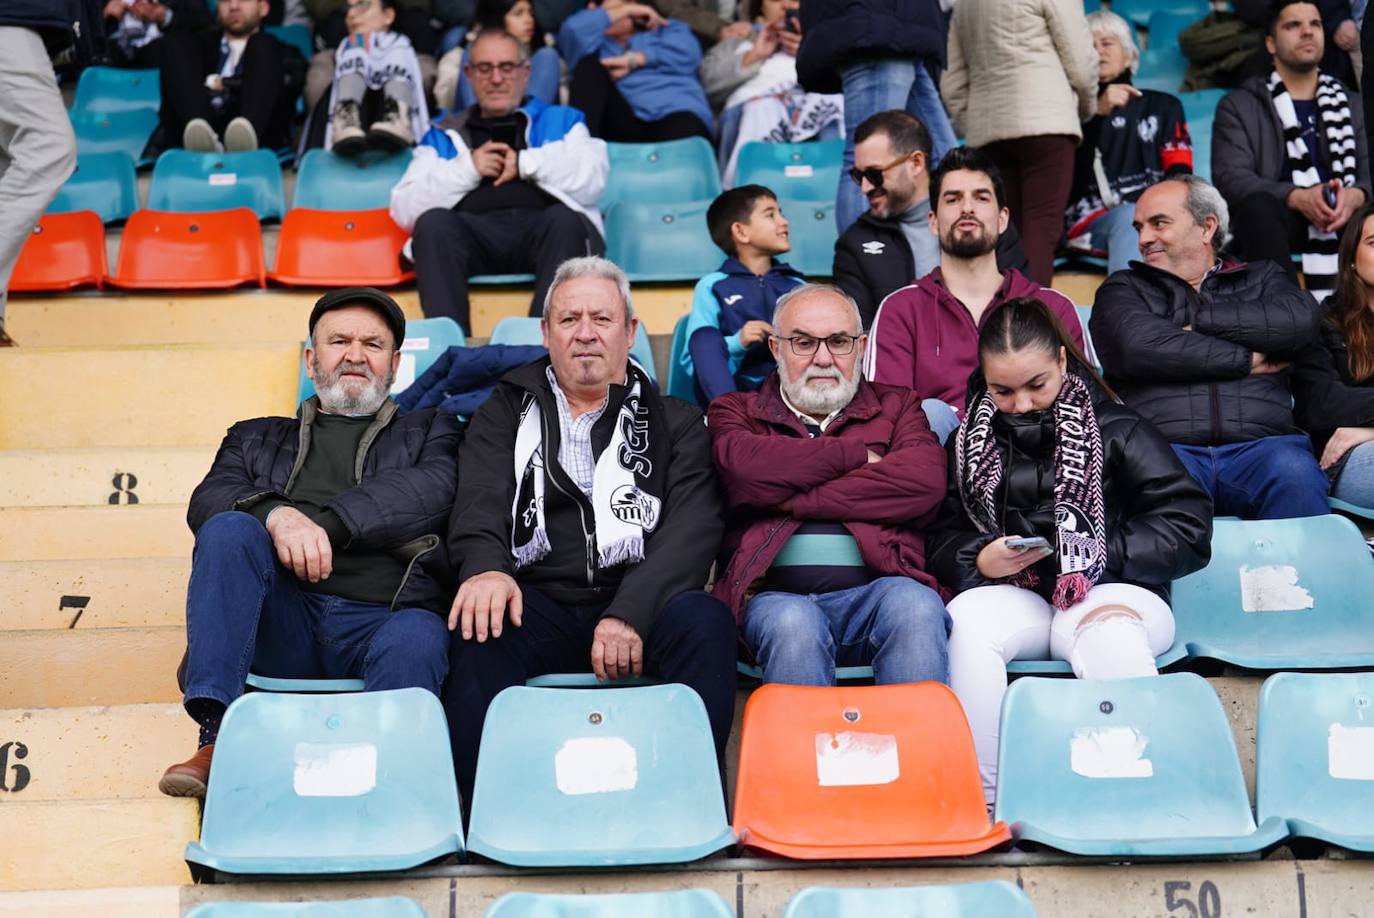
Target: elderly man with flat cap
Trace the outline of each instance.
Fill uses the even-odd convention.
[[[228,705],[241,695],[248,674],[289,678],[362,678],[366,691],[419,687],[437,694],[448,670],[447,611],[452,592],[446,550],[447,522],[454,498],[460,430],[454,418],[423,410],[401,416],[389,395],[405,331],[405,316],[392,298],[374,288],[347,288],[324,295],[311,313],[303,364],[318,393],[301,404],[295,418],[273,417],[242,421],[229,428],[207,476],[191,496],[187,520],[196,537],[186,607],[188,648],[184,676],[184,708],[200,726],[199,749],[190,760],[168,767],[158,786],[170,795],[203,797],[220,721]]]

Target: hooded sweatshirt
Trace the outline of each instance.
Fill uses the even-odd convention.
[[[865,358],[865,375],[870,381],[910,387],[923,399],[936,398],[948,403],[962,417],[969,376],[978,366],[977,342],[981,326],[995,310],[1011,298],[1032,297],[1040,300],[1058,317],[1081,350],[1086,340],[1073,302],[1059,292],[1039,286],[1012,268],[1003,272],[1003,282],[976,325],[969,310],[946,287],[938,267],[912,285],[897,290],[883,300],[873,322]]]

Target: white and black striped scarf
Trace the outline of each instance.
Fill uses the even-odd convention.
[[[1325,132],[1330,174],[1348,188],[1354,185],[1356,169],[1356,141],[1348,97],[1340,80],[1320,73],[1316,97],[1319,124],[1318,129]],[[1314,158],[1318,151],[1308,150],[1292,99],[1277,71],[1271,73],[1268,84],[1275,110],[1282,126],[1288,167],[1293,184],[1299,188],[1308,188],[1322,183]],[[1302,253],[1302,269],[1308,291],[1321,303],[1334,290],[1338,267],[1338,233],[1324,232],[1309,224],[1306,244]]]

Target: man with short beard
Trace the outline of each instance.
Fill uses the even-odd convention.
[[[946,459],[916,394],[905,388],[866,382],[859,370],[866,344],[856,303],[835,286],[801,285],[778,299],[770,342],[778,368],[758,392],[725,394],[710,405],[708,419],[713,453],[730,515],[714,593],[733,610],[767,682],[807,685],[834,685],[837,666],[872,665],[877,684],[948,680],[947,643],[950,621],[933,578],[925,572],[922,528],[932,521],[945,493]]]
[[[999,270],[997,255],[998,240],[1007,229],[1009,217],[1001,175],[989,157],[979,150],[963,147],[951,149],[931,176],[929,226],[939,239],[941,265],[914,283],[893,293],[881,303],[871,330],[871,344],[864,363],[865,374],[873,381],[910,387],[922,398],[933,429],[943,442],[958,425],[970,374],[978,365],[977,342],[980,328],[988,316],[1008,300],[1023,297],[1039,298],[1059,319],[1076,344],[1084,349],[1085,337],[1073,303],[1062,294],[1033,282],[1014,269]]]
[[[427,409],[401,416],[390,394],[405,333],[405,316],[389,295],[372,288],[346,288],[324,295],[311,312],[304,364],[318,394],[302,403],[295,418],[263,418],[236,423],[227,433],[208,475],[191,496],[187,520],[196,537],[186,608],[188,647],[182,679],[186,712],[200,725],[199,751],[189,760],[169,767],[158,786],[168,795],[203,797],[220,720],[242,691],[249,672],[277,678],[362,678],[366,691],[417,687],[438,693],[448,669],[448,637],[444,617],[452,591],[445,542],[456,483],[460,431],[454,419]]]

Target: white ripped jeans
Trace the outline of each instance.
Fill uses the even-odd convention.
[[[991,804],[995,796],[1001,705],[1007,686],[1006,664],[1014,660],[1068,660],[1077,678],[1100,679],[1126,678],[1157,674],[1154,658],[1172,646],[1175,622],[1168,604],[1147,589],[1126,583],[1094,585],[1085,600],[1057,614],[1048,602],[1030,590],[1006,584],[979,587],[960,594],[947,605],[954,624],[948,646],[951,687],[961,701],[972,731],[986,798]]]

